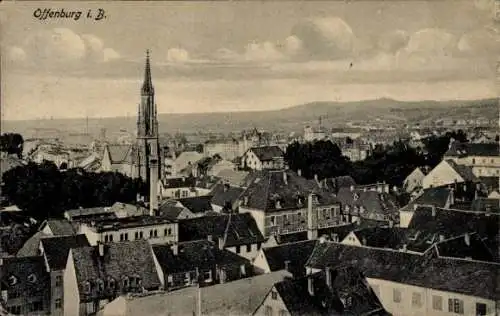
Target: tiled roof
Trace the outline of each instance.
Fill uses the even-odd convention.
[[[445,156],[452,156],[456,157],[467,156],[499,156],[500,151],[499,150],[499,143],[461,143],[456,141],[451,144],[449,150],[445,154]]]
[[[498,176],[494,176],[492,177],[478,177],[479,181],[486,187],[487,191],[489,191],[498,190],[498,189],[500,185],[500,179]]]
[[[95,227],[96,230],[100,232],[109,231],[114,231],[121,228],[130,228],[147,226],[163,224],[171,223],[171,220],[163,216],[156,216],[145,215],[141,216],[127,217],[122,218],[106,219],[96,219],[89,223],[91,227]]]
[[[210,202],[212,197],[210,196],[195,196],[197,197],[192,197],[177,199],[181,204],[195,214],[208,212],[213,210]]]
[[[474,200],[473,200],[471,205],[471,209],[472,211],[481,212],[491,212],[500,213],[500,200],[498,199],[486,198],[478,198]]]
[[[376,226],[372,227],[368,227],[359,229],[353,232],[356,236],[360,242],[366,241],[365,245],[372,247],[384,248],[399,249],[404,242],[404,235],[405,231],[397,227],[385,227]]]
[[[499,234],[499,218],[500,214],[493,214],[477,213],[455,210],[436,208],[434,214],[431,207],[418,207],[415,211],[408,227],[407,244],[408,250],[423,252],[429,248],[433,242],[438,242],[441,234],[446,239],[453,237],[460,236],[466,233],[471,233],[476,232],[484,241],[489,248],[493,251],[497,251],[497,238]]]
[[[356,185],[355,180],[350,176],[337,176],[339,177],[330,178],[326,178],[321,181],[323,187],[328,190],[333,190],[336,194],[340,188],[345,187],[349,187],[353,185]]]
[[[284,271],[279,271],[271,273],[201,288],[201,306],[203,315],[233,316],[234,315],[250,315],[254,313],[275,283],[280,281],[291,274]],[[197,306],[196,302],[198,295],[198,290],[195,286],[177,290],[178,291],[165,292],[143,296],[121,296],[116,300],[105,306],[103,310],[98,313],[99,316],[116,316],[149,315],[153,316],[174,315],[192,315],[197,313]]]
[[[203,158],[203,155],[197,152],[193,151],[187,151],[183,152],[177,157],[173,163],[174,166],[176,171],[180,171],[186,168],[191,164],[192,165],[196,165],[199,160]]]
[[[317,242],[316,240],[307,240],[284,244],[275,247],[263,248],[263,252],[266,258],[268,264],[271,271],[275,271],[285,269],[286,267],[285,261],[289,261],[289,271],[299,272],[303,272],[305,264],[312,252]]]
[[[244,189],[237,187],[231,186],[228,184],[224,184],[220,183],[215,186],[210,193],[212,197],[211,202],[212,204],[223,207],[229,205],[231,206],[231,209],[242,193],[243,193]]]
[[[196,178],[192,177],[181,177],[179,178],[165,178],[161,180],[162,186],[165,188],[179,188],[190,187],[194,187],[196,183]]]
[[[460,165],[454,162],[454,161],[450,159],[445,161],[465,180],[463,181],[475,181],[478,179],[477,178],[472,171],[472,168],[468,166]]]
[[[265,146],[261,147],[253,147],[248,150],[250,150],[255,154],[260,161],[267,161],[271,160],[275,158],[280,158],[284,156],[284,154],[282,150],[277,146]]]
[[[174,205],[176,204],[167,203],[163,203],[159,208],[159,212],[163,217],[167,218],[172,221],[177,220],[179,215],[185,210],[185,208]]]
[[[132,146],[128,145],[118,145],[115,144],[111,145],[107,145],[108,150],[111,163],[126,163],[131,162],[132,150]]]
[[[219,172],[216,176],[228,182],[232,185],[237,186],[241,186],[246,178],[250,172],[225,169],[220,171]]]
[[[361,227],[365,227],[365,220],[360,225],[353,223],[349,224],[318,229],[318,237],[326,237],[329,239],[331,239],[335,233],[340,240],[344,239],[350,232],[356,229]],[[290,243],[307,240],[307,231],[302,232],[279,235],[277,242],[279,245],[283,244]]]
[[[58,220],[52,219],[54,220],[47,220],[47,224],[51,230],[54,235],[57,236],[73,235],[75,234],[75,230],[71,223],[68,220],[64,219],[56,219]]]
[[[80,235],[68,236],[64,236],[45,238],[41,239],[41,243],[44,251],[44,255],[46,258],[49,266],[52,271],[62,270],[66,268],[67,259],[70,249],[81,247],[89,247],[90,245],[85,235],[79,234]]]
[[[21,294],[24,297],[30,297],[45,296],[49,295],[50,289],[50,277],[46,269],[43,257],[39,256],[32,256],[28,257],[11,257],[3,258],[3,263],[0,267],[0,284],[1,290],[14,291]]]
[[[16,255],[18,257],[25,257],[38,256],[39,254],[39,247],[41,239],[45,237],[49,237],[50,236],[46,234],[41,231],[38,231],[26,241]]]
[[[183,242],[178,244],[178,254],[174,255],[170,245],[153,245],[153,250],[157,259],[165,274],[187,272],[195,270],[198,268],[208,268],[217,265],[221,266],[232,265],[249,265],[250,261],[242,257],[227,250],[220,250],[215,242],[211,242],[207,240],[198,240],[200,241]]]
[[[223,237],[229,220],[230,222],[225,247],[260,243],[265,241],[253,217],[248,213],[244,213],[242,214],[237,214],[214,216],[208,216],[196,218],[179,220],[179,241],[207,240],[208,235],[212,235],[214,242],[218,237]]]
[[[433,205],[436,207],[445,207],[446,203],[448,202],[451,189],[446,186],[439,186],[441,187],[436,187],[425,189],[422,194],[417,197],[411,201],[405,206],[400,210],[409,211],[414,211],[414,205]]]
[[[478,234],[474,233],[470,234],[464,234],[464,235],[455,237],[436,243],[435,248],[437,251],[439,256],[453,258],[469,258],[475,260],[492,262],[498,259],[498,254],[493,254],[492,252],[481,239]]]
[[[309,276],[296,279],[287,279],[275,284],[275,287],[291,316],[308,315],[371,315],[373,311],[378,313],[375,315],[390,315],[385,310],[375,294],[368,285],[357,269],[351,268],[331,270],[331,288],[327,284],[325,272],[319,272]],[[309,278],[312,278],[314,295],[310,295],[308,286]],[[349,296],[352,300],[352,305],[346,306],[341,300]]]
[[[359,269],[368,278],[374,278],[450,292],[490,299],[496,299],[496,277],[500,265],[473,261],[454,259],[434,258],[403,252],[374,248],[360,247],[328,242],[317,244],[306,266],[323,269],[327,266],[335,267],[340,266],[353,266]]]
[[[72,221],[81,217],[86,217],[94,215],[106,214],[110,213],[108,209],[104,207],[93,207],[89,208],[84,208],[67,210],[65,213]]]
[[[349,188],[340,188],[337,194],[337,198],[343,206],[347,205],[351,208],[356,207],[360,207],[360,216],[364,218],[382,220],[400,217],[398,212],[399,206],[395,197],[388,193],[369,190],[356,189],[352,190]]]
[[[278,171],[265,170],[253,172],[245,181],[247,188],[242,194],[243,202],[248,196],[248,203],[240,205],[243,207],[266,211],[276,211],[276,201],[280,201],[281,209],[294,209],[307,207],[307,198],[310,193],[315,193],[318,198],[319,205],[330,205],[338,203],[333,193],[328,192],[320,188],[317,182],[300,177],[294,172],[290,170]],[[299,198],[303,204],[299,207]]]
[[[74,262],[77,281],[81,301],[85,301],[93,297],[101,297],[104,295],[93,290],[90,294],[85,294],[85,290],[84,285],[86,281],[93,283],[99,279],[106,281],[111,278],[120,283],[124,277],[139,277],[142,281],[142,287],[146,289],[152,289],[160,287],[160,281],[155,266],[151,247],[147,241],[143,240],[127,241],[116,243],[104,244],[104,256],[100,258],[98,247],[100,246],[75,248],[71,250]]]

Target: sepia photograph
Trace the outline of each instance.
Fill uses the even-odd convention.
[[[112,1],[60,1],[1,1],[0,10],[0,316],[338,316],[500,316],[500,0],[426,0]]]

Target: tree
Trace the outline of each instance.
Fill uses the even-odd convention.
[[[1,135],[0,136],[0,151],[5,152],[9,154],[15,154],[20,158],[22,158],[23,147],[24,141],[23,137],[19,134],[15,133],[6,133]]]
[[[428,153],[427,160],[427,164],[431,167],[435,166],[442,161],[444,154],[448,151],[451,139],[460,142],[468,142],[466,133],[462,130],[448,132],[443,135],[439,136],[432,136],[422,140]]]

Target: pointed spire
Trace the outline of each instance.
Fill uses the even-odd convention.
[[[146,57],[145,72],[144,81],[142,86],[142,90],[141,90],[143,95],[149,95],[154,94],[154,88],[152,82],[151,73],[149,49],[147,50],[146,51]]]

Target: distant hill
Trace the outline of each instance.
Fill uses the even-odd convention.
[[[160,133],[166,133],[207,131],[227,133],[255,127],[270,130],[300,131],[307,124],[317,124],[320,115],[324,126],[334,126],[343,125],[349,121],[372,121],[376,119],[393,122],[407,122],[411,123],[442,118],[473,118],[481,116],[488,118],[498,118],[498,99],[490,99],[467,101],[419,101],[411,102],[388,99],[378,99],[365,101],[349,102],[313,102],[279,110],[248,112],[230,112],[179,114],[159,114]],[[39,133],[47,133],[59,131],[70,132],[84,132],[87,127],[86,118],[80,119],[64,119],[20,121],[8,121],[2,122],[2,132],[17,132],[33,138],[34,129],[38,129]],[[93,135],[98,135],[101,128],[106,128],[108,135],[123,129],[133,132],[136,126],[136,117],[116,117],[114,118],[89,118],[88,123],[88,132]]]

